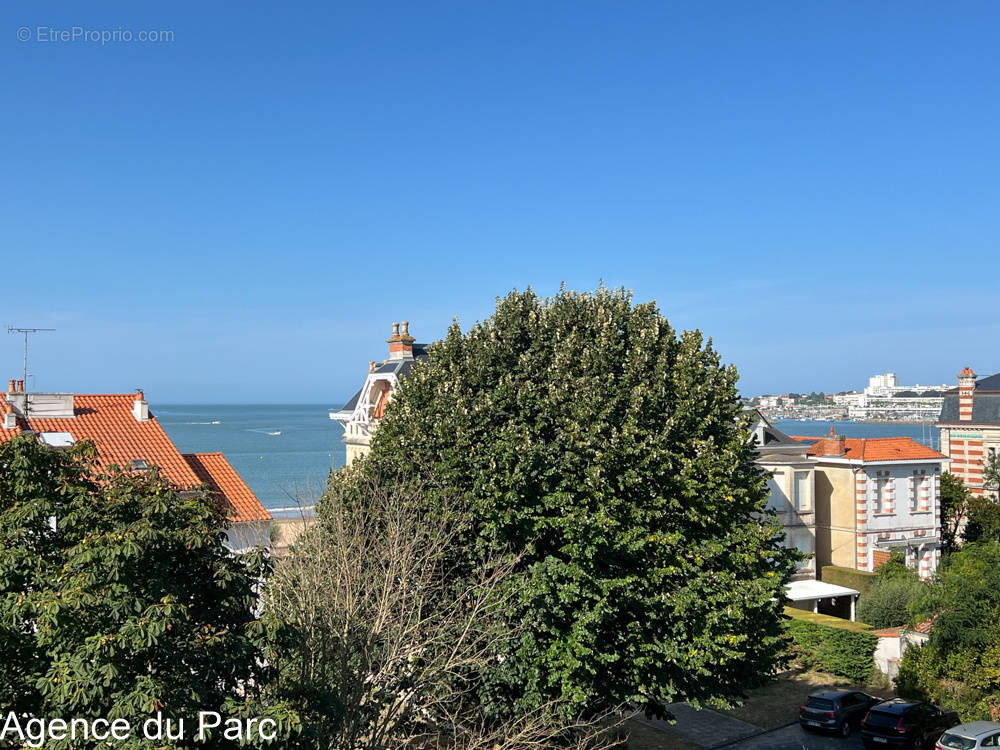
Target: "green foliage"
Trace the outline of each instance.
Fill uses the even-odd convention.
[[[926,586],[918,580],[900,577],[877,580],[859,599],[857,607],[857,617],[876,628],[885,628],[905,625],[911,618],[910,607],[924,596]]]
[[[160,709],[165,716],[188,717],[209,709],[233,716],[252,711],[273,717],[286,732],[299,727],[301,716],[286,702],[263,707],[259,688],[268,682],[268,669],[261,665],[267,655],[277,659],[280,627],[255,620],[255,582],[267,574],[267,562],[260,554],[233,556],[223,547],[225,510],[206,494],[175,492],[155,469],[141,473],[114,472],[94,477],[90,461],[94,448],[85,442],[64,453],[49,449],[28,436],[0,444],[0,661],[0,712],[53,718],[86,717],[126,718],[135,726]],[[236,746],[216,737],[215,747]],[[140,747],[138,738],[122,747]],[[69,747],[68,741],[45,746]]]
[[[406,476],[421,484],[429,510],[441,494],[461,499],[468,517],[449,564],[456,578],[471,575],[483,559],[497,554],[522,555],[511,584],[517,592],[505,618],[518,635],[516,646],[485,679],[481,694],[487,709],[499,715],[557,702],[565,712],[596,711],[631,701],[659,714],[671,700],[725,701],[764,679],[782,658],[781,600],[798,554],[781,546],[781,528],[765,510],[767,491],[749,440],[749,425],[736,391],[737,375],[696,332],[675,333],[653,304],[633,305],[629,294],[602,288],[591,295],[565,291],[544,302],[530,291],[500,299],[494,316],[463,334],[456,322],[430,352],[430,365],[417,365],[397,390],[373,440],[372,452],[357,468],[374,479]]]
[[[942,547],[944,557],[949,554],[957,547],[959,530],[963,521],[967,516],[972,495],[961,479],[949,472],[941,474],[940,503]]]
[[[987,494],[979,495],[970,494],[967,505],[967,522],[963,534],[963,538],[966,543],[985,541],[1000,541],[1000,504],[991,496]]]
[[[901,667],[899,683],[907,695],[923,695],[955,707],[963,720],[990,719],[1000,704],[1000,543],[989,541],[967,544],[950,555],[939,568],[938,583],[927,590],[927,594],[914,608],[919,619],[933,619],[934,625],[926,647],[906,651]]]
[[[889,559],[876,569],[872,586],[893,581],[919,582],[920,578],[916,571],[906,565],[906,552],[902,549],[895,549],[891,551]]]
[[[984,462],[983,473],[983,487],[995,501],[1000,499],[998,495],[1000,492],[1000,458],[996,455],[992,455]]]
[[[854,589],[864,594],[873,583],[875,579],[874,573],[837,566],[822,566],[820,573],[820,578],[824,582]]]
[[[831,622],[839,619],[828,617],[822,622],[816,622],[814,615],[788,608],[784,611],[791,616],[787,623],[787,630],[793,642],[795,657],[805,668],[813,668],[850,679],[856,682],[863,682],[871,676],[874,668],[874,651],[878,643],[878,637],[848,621]]]
[[[869,632],[874,628],[865,622],[848,620],[830,615],[805,610],[790,606],[786,606],[783,613],[788,617],[820,625],[857,632]]]

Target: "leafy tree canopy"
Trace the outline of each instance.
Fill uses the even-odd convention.
[[[961,479],[949,472],[945,472],[941,475],[940,498],[940,508],[943,552],[945,556],[955,549],[963,522],[967,516],[972,495]]]
[[[948,556],[939,568],[937,584],[927,589],[927,595],[913,608],[919,620],[932,619],[934,624],[926,647],[909,649],[905,654],[897,683],[902,696],[927,696],[955,707],[964,721],[992,718],[1000,707],[1000,543],[992,540],[965,545]]]
[[[267,571],[266,561],[259,555],[233,556],[222,546],[226,516],[219,502],[200,492],[177,493],[155,468],[143,473],[116,471],[96,477],[92,467],[93,445],[84,442],[62,453],[22,435],[0,445],[0,663],[0,716],[12,711],[24,717],[128,719],[134,728],[159,710],[167,717],[196,717],[199,711],[216,711],[231,716],[247,712],[276,718],[283,732],[301,728],[301,717],[289,702],[276,701],[270,710],[257,701],[268,678],[266,625],[255,620],[255,585]],[[139,737],[121,747],[142,747]],[[212,746],[232,746],[218,736]],[[70,747],[69,739],[45,747]]]
[[[984,495],[970,495],[967,504],[967,522],[963,532],[963,538],[965,542],[992,541],[1000,541],[1000,505],[991,497]]]
[[[499,299],[494,316],[463,333],[457,323],[430,349],[430,364],[416,366],[397,391],[373,440],[372,453],[356,467],[375,482],[405,475],[420,483],[432,509],[436,493],[460,501],[468,513],[449,562],[457,576],[470,576],[480,561],[501,553],[521,556],[512,580],[519,590],[505,617],[520,635],[481,688],[486,707],[497,714],[557,702],[566,712],[597,711],[626,702],[638,703],[654,714],[674,700],[725,701],[764,679],[783,657],[781,614],[783,587],[794,569],[797,552],[782,548],[780,526],[764,511],[768,492],[749,440],[749,415],[742,415],[735,368],[725,366],[699,332],[676,333],[652,303],[633,305],[629,293],[602,289],[589,295],[565,291],[545,301],[529,290]]]

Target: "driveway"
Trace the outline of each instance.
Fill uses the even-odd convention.
[[[859,731],[846,738],[805,732],[797,723],[791,726],[781,728],[725,746],[724,750],[863,750],[863,745]]]

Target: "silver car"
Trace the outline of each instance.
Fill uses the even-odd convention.
[[[1000,723],[985,721],[978,721],[956,726],[946,731],[938,740],[935,746],[936,750],[976,750],[980,748],[1000,748]]]

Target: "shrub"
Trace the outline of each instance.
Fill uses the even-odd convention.
[[[821,581],[828,583],[844,586],[865,593],[874,580],[876,574],[843,567],[830,565],[821,567]]]
[[[787,608],[785,612],[792,618],[787,622],[787,630],[796,649],[796,656],[803,667],[817,669],[850,679],[855,682],[863,682],[869,678],[874,668],[873,654],[879,639],[862,624],[841,621],[837,618],[814,615]]]
[[[874,585],[859,598],[857,613],[860,619],[876,628],[886,628],[904,625],[910,620],[910,606],[922,597],[926,586],[919,581],[902,578],[889,578]]]

